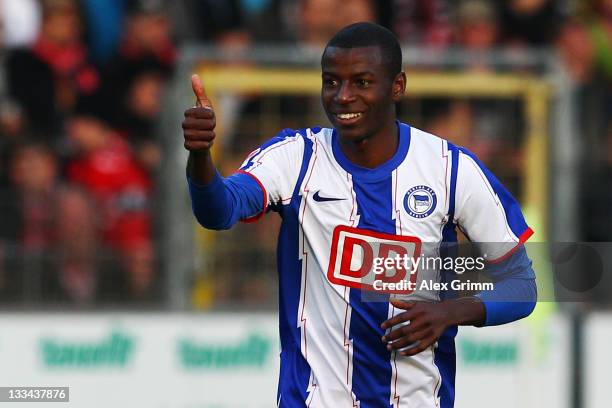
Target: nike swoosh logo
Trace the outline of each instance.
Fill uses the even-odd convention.
[[[345,198],[341,198],[325,197],[320,196],[320,190],[319,190],[313,195],[313,199],[318,202],[338,201],[345,200]]]

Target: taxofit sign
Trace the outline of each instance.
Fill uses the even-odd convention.
[[[132,337],[124,333],[117,331],[112,331],[110,334],[97,341],[89,342],[79,342],[46,337],[40,340],[41,353],[43,364],[47,367],[80,367],[84,368],[107,367],[113,366],[118,367],[123,367],[129,362],[133,354],[135,341]]]

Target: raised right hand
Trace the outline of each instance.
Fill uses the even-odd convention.
[[[184,114],[185,118],[182,124],[184,139],[184,147],[191,152],[202,152],[207,151],[212,147],[215,137],[214,129],[216,125],[216,121],[214,111],[211,103],[207,96],[199,76],[195,73],[191,78],[192,88],[196,98],[196,106],[186,110]]]

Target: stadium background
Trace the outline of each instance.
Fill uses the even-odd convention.
[[[320,106],[318,65],[322,46],[338,28],[355,21],[374,20],[392,29],[402,42],[409,89],[400,107],[401,119],[472,149],[519,199],[536,234],[529,245],[538,277],[540,301],[533,316],[516,324],[497,328],[459,330],[458,347],[457,406],[585,407],[608,406],[611,322],[612,153],[611,99],[612,63],[612,1],[544,0],[383,0],[186,0],[173,2],[157,0],[3,0],[0,4],[2,39],[0,69],[0,386],[70,385],[72,406],[265,407],[274,404],[277,363],[275,247],[278,218],[274,216],[221,233],[206,232],[193,223],[184,178],[185,159],[180,126],[183,110],[194,103],[188,81],[192,72],[200,73],[216,108],[220,130],[214,153],[224,174],[230,174],[254,147],[281,129],[328,123]]]

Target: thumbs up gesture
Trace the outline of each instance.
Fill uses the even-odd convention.
[[[196,106],[186,110],[184,114],[185,118],[182,123],[184,139],[184,147],[191,152],[201,152],[209,150],[212,147],[215,136],[214,130],[216,123],[214,111],[211,103],[206,94],[204,87],[200,78],[196,73],[191,78],[192,89],[196,98]]]

